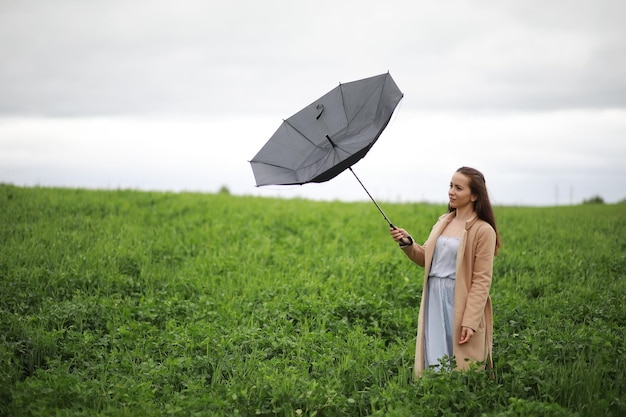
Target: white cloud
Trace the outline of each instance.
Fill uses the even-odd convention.
[[[435,108],[546,109],[624,106],[626,98],[625,29],[619,18],[626,9],[622,2],[612,0],[567,2],[413,1],[343,1],[293,2],[288,0],[212,2],[184,0],[175,5],[161,1],[30,1],[4,3],[0,15],[0,43],[5,57],[0,64],[0,112],[11,114],[87,115],[161,112],[185,114],[279,111],[296,106],[339,82],[345,82],[390,70],[406,94],[406,107]]]

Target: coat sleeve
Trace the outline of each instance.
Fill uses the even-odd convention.
[[[496,236],[495,232],[491,226],[487,224],[481,227],[477,233],[476,237],[473,269],[471,273],[471,281],[462,322],[462,327],[468,327],[474,330],[478,330],[489,294],[492,278],[494,257],[496,241]]]
[[[421,246],[415,242],[413,245],[406,247],[402,248],[403,252],[415,263],[423,268],[425,265],[425,246]]]

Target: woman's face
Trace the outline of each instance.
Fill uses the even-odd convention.
[[[469,184],[469,178],[465,175],[456,171],[451,179],[449,191],[448,190],[450,208],[460,209],[472,204],[476,200],[476,196],[472,194]]]

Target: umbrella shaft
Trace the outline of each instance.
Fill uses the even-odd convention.
[[[374,199],[362,182],[353,170],[352,167],[347,168],[350,170],[360,184],[377,208],[389,225],[390,227],[395,229],[395,227],[387,217],[381,208],[378,204]]]

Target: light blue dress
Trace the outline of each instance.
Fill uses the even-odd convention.
[[[431,268],[429,272],[425,316],[424,348],[425,368],[435,366],[438,370],[440,366],[440,359],[446,356],[453,357],[453,339],[454,301],[456,273],[456,261],[460,238],[440,236],[436,243]]]

